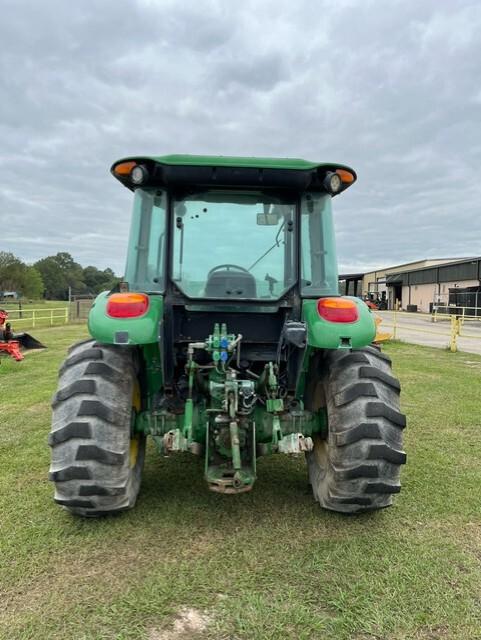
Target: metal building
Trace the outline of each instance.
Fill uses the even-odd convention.
[[[388,306],[392,309],[398,300],[400,308],[421,311],[426,313],[431,311],[433,304],[446,305],[453,302],[453,294],[456,298],[456,305],[469,307],[481,305],[481,291],[479,296],[475,295],[481,284],[481,256],[418,269],[386,273],[386,285],[388,289]]]
[[[340,274],[341,292],[350,295],[357,295],[363,298],[383,303],[390,309],[397,308],[429,312],[434,304],[447,305],[454,300],[453,296],[457,292],[455,304],[466,303],[460,306],[481,306],[481,292],[476,296],[481,280],[481,257],[471,257],[467,258],[446,258],[426,259],[371,271],[366,273]],[[464,301],[462,296],[467,296]]]

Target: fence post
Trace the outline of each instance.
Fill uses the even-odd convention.
[[[393,339],[397,339],[397,309],[395,306],[393,317]]]
[[[456,316],[451,316],[451,334],[450,351],[452,352],[456,352],[457,350],[457,338],[459,334],[459,321]]]

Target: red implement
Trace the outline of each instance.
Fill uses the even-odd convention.
[[[13,333],[9,322],[7,322],[8,318],[8,314],[7,311],[0,309],[0,353],[5,352],[17,361],[21,361],[25,358],[21,352],[21,346],[24,350],[33,349],[45,348],[44,345],[27,333],[21,333],[17,334]]]
[[[20,350],[20,345],[18,341],[15,340],[7,342],[0,342],[0,352],[3,351],[12,357],[17,361],[20,361],[24,359],[24,357]]]

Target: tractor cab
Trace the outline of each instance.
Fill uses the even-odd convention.
[[[338,286],[331,199],[355,181],[354,170],[336,165],[316,165],[299,160],[268,160],[168,156],[155,159],[144,158],[123,160],[113,165],[112,172],[124,184],[135,191],[133,217],[125,278],[131,289],[155,293],[174,291],[192,300],[253,301],[272,302],[284,299],[293,293],[307,297],[338,294]]]

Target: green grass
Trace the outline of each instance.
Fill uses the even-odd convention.
[[[69,344],[85,335],[83,327],[69,326],[34,332],[50,349],[29,354],[21,364],[1,358],[0,378],[0,638],[21,640],[163,638],[346,640],[476,639],[481,637],[481,508],[480,497],[481,409],[481,357],[397,343],[387,346],[403,385],[403,407],[409,419],[406,435],[407,465],[403,470],[403,489],[392,508],[362,517],[346,517],[320,510],[307,490],[304,460],[277,456],[258,461],[258,480],[252,493],[232,498],[209,493],[203,482],[201,461],[187,456],[164,459],[149,450],[141,496],[135,511],[101,521],[75,519],[52,502],[52,487],[46,480],[50,455],[46,443],[50,418],[49,400],[56,387],[56,370]],[[211,622],[202,635],[162,635],[183,606],[205,611]]]

